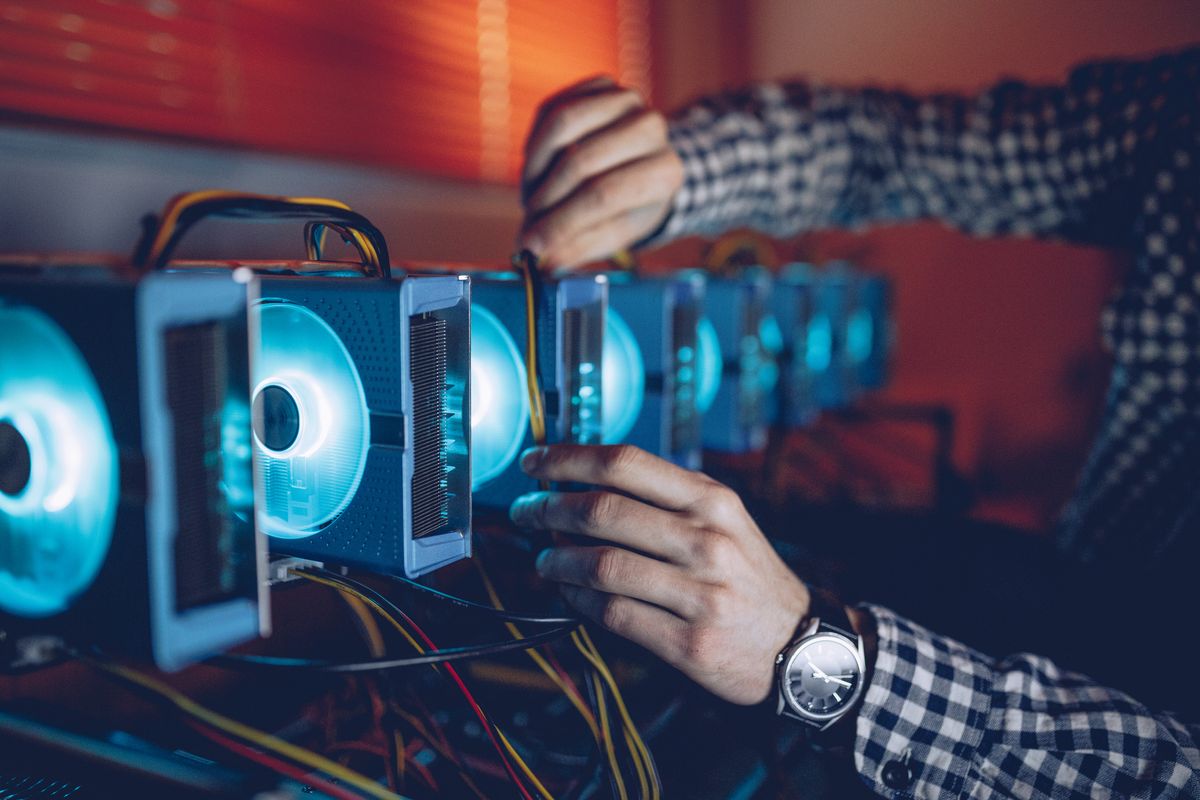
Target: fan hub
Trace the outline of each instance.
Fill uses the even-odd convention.
[[[300,434],[300,411],[298,403],[292,393],[278,384],[269,384],[261,389],[254,398],[252,415],[254,434],[267,450],[279,453],[285,452],[295,444]]]
[[[8,420],[0,422],[0,493],[13,497],[20,495],[28,485],[32,474],[32,460],[28,442],[18,429]]]

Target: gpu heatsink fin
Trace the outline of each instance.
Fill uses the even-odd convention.
[[[412,384],[413,446],[412,535],[414,539],[441,532],[446,527],[449,516],[447,438],[447,391],[450,387],[447,381],[447,320],[430,315],[418,315],[410,318],[410,364]]]
[[[255,365],[252,414],[257,467],[266,507],[262,527],[269,535],[282,538],[303,538],[313,535],[339,515],[355,495],[363,475],[370,438],[369,415],[359,374],[345,346],[328,324],[308,308],[290,303],[264,301],[258,305],[261,347]]]
[[[0,609],[24,617],[43,617],[66,610],[72,599],[92,584],[109,548],[116,513],[119,483],[116,447],[108,414],[95,380],[82,355],[61,328],[40,311],[19,307],[0,307]]]

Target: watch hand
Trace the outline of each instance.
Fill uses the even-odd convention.
[[[840,685],[846,688],[851,688],[852,684],[849,682],[838,678],[833,676],[823,675],[824,679],[827,681],[831,681]]]

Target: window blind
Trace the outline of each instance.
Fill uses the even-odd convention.
[[[0,0],[0,114],[10,118],[42,120],[375,164],[461,178],[513,182],[518,174],[523,141],[540,100],[561,86],[592,74],[608,73],[649,93],[649,0],[161,0]]]

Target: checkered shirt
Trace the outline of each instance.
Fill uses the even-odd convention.
[[[671,123],[671,141],[685,164],[685,182],[657,242],[688,234],[714,234],[745,225],[783,236],[807,230],[931,218],[973,234],[1054,237],[1129,251],[1134,264],[1103,318],[1103,337],[1116,358],[1100,432],[1060,524],[1059,542],[1079,559],[1150,568],[1170,556],[1180,537],[1200,535],[1200,217],[1200,48],[1141,62],[1106,62],[1080,67],[1062,85],[1037,87],[1009,81],[971,98],[948,94],[917,98],[903,93],[870,89],[853,91],[801,83],[766,84],[704,100],[683,110]]]
[[[1060,524],[1059,544],[1078,559],[1152,571],[1200,534],[1200,82],[1200,48],[1139,62],[1110,61],[1080,67],[1060,86],[1032,86],[1008,81],[972,98],[943,94],[924,98],[873,89],[851,91],[802,83],[767,84],[701,101],[680,113],[671,124],[671,140],[685,165],[685,183],[656,242],[749,225],[780,237],[814,229],[931,218],[973,234],[1054,237],[1131,252],[1133,265],[1102,319],[1103,336],[1115,359],[1101,430]],[[994,660],[879,608],[870,606],[879,630],[879,655],[857,724],[855,761],[862,780],[887,797],[1200,798],[1200,730],[1144,708],[1128,696],[1029,654]]]
[[[1047,659],[1025,654],[994,660],[954,641],[935,634],[881,607],[868,606],[878,625],[878,649],[873,674],[856,722],[855,764],[861,778],[880,796],[899,798],[1200,798],[1200,725],[1186,726],[1167,714],[1156,714],[1123,693],[1102,687],[1084,676],[1060,670]],[[1155,680],[1151,647],[1148,653],[1148,681]]]

